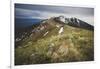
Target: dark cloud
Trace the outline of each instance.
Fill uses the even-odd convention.
[[[94,9],[92,8],[79,7],[75,7],[63,6],[57,6],[43,5],[38,5],[24,4],[15,4],[15,8],[20,8],[30,10],[38,10],[42,12],[45,11],[50,12],[63,13],[76,14],[80,14],[89,15],[93,15],[94,13]]]
[[[94,21],[93,23],[94,19],[93,21],[94,15],[94,8],[82,7],[78,7],[64,6],[57,6],[43,5],[38,5],[24,4],[15,4],[15,17],[22,18],[34,18],[32,17],[37,18],[45,18],[53,16],[56,16],[63,15],[67,17],[77,17],[91,23],[91,21],[93,25]]]

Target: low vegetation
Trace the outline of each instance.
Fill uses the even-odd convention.
[[[30,39],[33,37],[34,39],[33,35],[31,38],[29,38],[25,39],[22,43],[21,41],[21,46],[20,46],[16,48],[15,49],[15,65],[37,64],[52,63],[66,62],[83,61],[90,61],[94,60],[94,47],[93,49],[94,45],[93,43],[94,39],[94,32],[92,31],[79,28],[73,27],[66,25],[64,27],[64,32],[62,34],[58,34],[58,32],[59,28],[54,28],[54,29],[49,31],[49,33],[45,36],[40,36],[42,37],[37,39],[39,40],[33,41]]]

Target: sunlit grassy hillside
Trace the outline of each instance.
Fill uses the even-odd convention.
[[[34,36],[26,38],[23,42],[22,42],[20,47],[15,48],[15,63],[16,65],[31,64],[40,64],[45,63],[66,62],[83,61],[90,61],[94,59],[94,47],[93,49],[94,45],[93,43],[94,39],[94,32],[92,31],[87,30],[79,28],[73,27],[66,25],[64,27],[64,32],[62,34],[58,34],[59,28],[54,28],[49,30],[49,32],[46,36],[42,36],[42,34],[40,39],[39,37],[36,41],[34,40],[33,42],[32,38],[34,38]]]

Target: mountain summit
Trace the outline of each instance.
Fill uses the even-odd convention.
[[[74,17],[70,18],[66,18],[63,16],[58,16],[60,17],[56,17],[55,20],[58,21],[63,22],[65,24],[76,27],[82,28],[90,30],[94,30],[94,27],[91,25],[79,19]]]

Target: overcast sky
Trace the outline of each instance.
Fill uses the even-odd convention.
[[[79,7],[75,7],[63,6],[56,6],[42,5],[36,5],[22,4],[15,4],[15,18],[34,18],[38,19],[36,18],[41,19],[46,19],[51,17],[58,16],[62,15],[69,18],[71,17],[75,17],[80,19],[86,22],[87,22],[92,25],[94,24],[94,9],[92,8]]]

